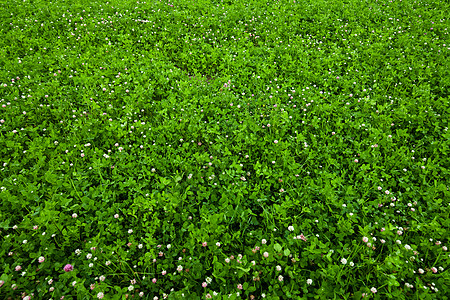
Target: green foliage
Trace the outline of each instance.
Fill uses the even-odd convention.
[[[247,1],[64,1],[14,0],[0,3],[0,266],[0,298],[107,299],[143,298],[148,299],[261,299],[382,299],[449,299],[449,163],[449,71],[448,2],[436,0],[421,1]],[[68,263],[74,270],[63,270]]]

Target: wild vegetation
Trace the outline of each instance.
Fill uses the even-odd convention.
[[[449,260],[450,99],[449,22],[449,1],[274,0],[262,1],[167,0],[157,1],[13,0],[0,2],[0,299],[357,299],[448,299],[450,287]]]

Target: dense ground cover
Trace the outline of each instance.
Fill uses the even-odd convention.
[[[314,0],[250,1],[53,1],[28,0],[0,2],[0,200],[0,298],[49,299],[135,298],[154,299],[262,299],[350,298],[447,299],[450,287],[449,262],[449,157],[450,153],[449,112],[449,5],[447,1],[318,1]]]

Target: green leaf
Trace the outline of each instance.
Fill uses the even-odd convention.
[[[276,243],[274,246],[274,250],[278,252],[280,252],[282,250],[282,246],[280,244]]]

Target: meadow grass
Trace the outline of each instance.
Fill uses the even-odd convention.
[[[450,294],[449,255],[450,116],[449,2],[442,0],[360,0],[198,1],[176,0],[147,1],[13,0],[0,2],[0,299],[13,299],[448,299]]]

